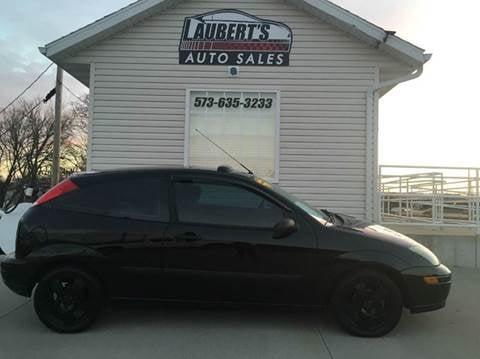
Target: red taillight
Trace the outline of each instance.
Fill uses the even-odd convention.
[[[63,181],[51,189],[40,197],[34,204],[34,206],[37,206],[43,204],[61,196],[65,194],[74,190],[78,189],[78,187],[74,182],[69,179]]]

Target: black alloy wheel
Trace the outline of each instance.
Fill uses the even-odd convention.
[[[81,331],[92,325],[99,313],[104,303],[104,297],[102,287],[99,281],[92,275],[80,269],[67,267],[63,267],[52,271],[42,278],[35,290],[33,298],[34,306],[36,312],[40,320],[49,328],[55,331],[63,333],[73,333]]]
[[[365,270],[349,276],[341,282],[335,291],[332,301],[338,321],[345,330],[352,334],[363,337],[379,337],[385,335],[395,328],[401,317],[403,310],[403,301],[402,294],[396,284],[388,277],[380,272]]]

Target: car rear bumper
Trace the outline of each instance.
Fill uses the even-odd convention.
[[[440,309],[446,305],[446,301],[450,291],[452,278],[451,272],[444,264],[432,267],[421,267],[411,268],[402,272],[406,285],[407,298],[406,303],[407,308],[413,313],[418,313],[432,311]],[[436,278],[436,284],[427,284],[425,278],[432,278]]]
[[[35,284],[34,273],[36,273],[33,267],[26,262],[15,258],[11,255],[2,255],[0,258],[1,275],[3,281],[7,287],[15,293],[22,296],[30,297]]]

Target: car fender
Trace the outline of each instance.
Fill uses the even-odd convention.
[[[28,258],[32,259],[53,258],[66,257],[75,256],[75,258],[92,258],[105,259],[106,257],[99,252],[89,247],[80,244],[70,243],[58,243],[39,248],[27,256]],[[54,257],[52,257],[52,253],[56,253]]]
[[[76,266],[87,270],[98,277],[102,279],[104,274],[108,272],[108,258],[94,249],[79,244],[59,243],[39,248],[27,256],[25,259],[32,263],[36,268],[38,273],[38,279],[47,272],[59,266]]]
[[[355,262],[359,264],[367,264],[386,267],[400,272],[412,266],[409,263],[403,260],[399,257],[387,252],[382,251],[368,250],[361,250],[357,251],[348,252],[343,254],[338,257],[344,261]]]

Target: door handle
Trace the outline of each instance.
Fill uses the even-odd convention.
[[[193,232],[188,232],[178,235],[176,235],[173,237],[177,240],[181,240],[189,242],[202,240],[201,239],[201,236]]]

